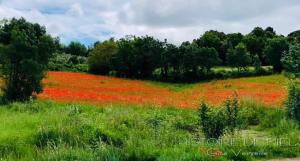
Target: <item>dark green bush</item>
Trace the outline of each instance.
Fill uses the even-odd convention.
[[[220,106],[222,107],[215,107],[209,108],[203,101],[201,104],[199,109],[199,113],[200,123],[202,127],[202,130],[206,138],[213,138],[217,139],[221,137],[225,132],[227,130],[232,134],[234,133],[235,129],[239,128],[242,119],[240,115],[240,109],[238,101],[237,96],[235,96],[231,99],[229,99],[225,101],[224,106],[226,107]]]
[[[239,105],[238,101],[237,96],[233,96],[235,97],[231,100],[229,98],[225,103],[225,109],[226,107],[225,114],[225,118],[227,129],[233,134],[235,129],[237,128],[239,121],[238,123],[239,111]]]
[[[288,99],[286,103],[286,107],[288,112],[288,116],[293,119],[297,120],[300,126],[300,86],[299,82],[294,82],[289,85],[288,94]]]
[[[224,120],[225,116],[222,108],[214,108],[216,109],[209,108],[204,102],[202,103],[201,103],[199,111],[200,121],[201,127],[202,125],[202,130],[204,134],[207,139],[213,138],[218,139],[225,133],[226,124]]]

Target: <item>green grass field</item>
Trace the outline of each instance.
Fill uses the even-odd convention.
[[[299,132],[294,122],[285,119],[285,113],[281,110],[268,109],[253,102],[244,102],[242,114],[245,118],[245,126],[238,132],[233,135],[226,135],[221,139],[228,141],[232,138],[236,139],[236,143],[232,145],[228,142],[221,145],[212,141],[208,142],[204,141],[199,125],[197,110],[168,108],[155,108],[147,106],[119,106],[113,105],[97,106],[74,104],[60,104],[52,102],[38,101],[34,101],[29,103],[17,103],[0,106],[0,160],[18,160],[59,161],[64,160],[69,161],[120,160],[126,160],[130,161],[139,160],[146,160],[150,161],[154,160],[169,161],[179,160],[220,161],[231,161],[265,160],[270,158],[293,157],[299,156],[300,152]],[[260,120],[259,125],[253,126],[247,124],[256,119]],[[285,138],[280,145],[275,144],[277,138]],[[252,145],[253,139],[257,139],[257,145]],[[246,139],[247,144],[243,145],[243,139]],[[250,155],[255,152],[259,153],[255,156]],[[215,155],[221,150],[222,155]],[[272,139],[267,143],[266,138]],[[287,139],[292,144],[288,145]]]

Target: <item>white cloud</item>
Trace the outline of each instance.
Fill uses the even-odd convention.
[[[69,12],[67,13],[73,16],[81,16],[85,13],[84,12],[80,4],[78,3],[74,4],[72,4],[70,9],[66,12]]]
[[[24,17],[30,21],[41,23],[46,26],[49,32],[55,36],[60,36],[64,42],[68,42],[72,40],[79,40],[85,42],[88,40],[103,40],[113,36],[119,38],[129,34],[142,35],[151,35],[161,39],[167,38],[170,41],[178,44],[183,41],[191,40],[202,34],[205,30],[214,29],[226,32],[238,32],[247,33],[252,30],[254,26],[273,26],[278,33],[287,34],[295,30],[300,29],[300,22],[297,17],[300,17],[300,1],[296,0],[251,0],[247,1],[233,0],[146,0],[109,0],[62,0],[2,0],[0,3],[0,18]]]

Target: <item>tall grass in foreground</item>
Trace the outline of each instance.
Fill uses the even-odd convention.
[[[252,102],[244,102],[241,113],[245,119],[242,130],[232,135],[225,134],[222,138],[225,142],[222,144],[216,140],[205,140],[200,128],[198,114],[197,110],[167,108],[155,108],[142,106],[128,107],[124,107],[113,105],[100,107],[87,105],[73,104],[61,104],[50,102],[33,102],[27,103],[16,103],[0,107],[0,160],[45,160],[49,161],[66,160],[90,161],[99,160],[126,160],[130,161],[141,160],[168,160],[172,161],[176,160],[223,161],[243,161],[281,157],[294,157],[300,154],[300,150],[299,146],[300,142],[298,137],[300,132],[295,124],[291,125],[292,121],[287,119],[281,115],[282,111],[267,109]],[[276,139],[281,137],[289,140],[294,145],[276,145],[273,141],[268,143],[263,140],[266,138]],[[257,145],[243,144],[243,138],[248,139],[248,143],[252,143],[252,139],[258,139]],[[233,145],[228,142],[231,138],[237,140]],[[257,155],[253,154],[257,151]]]

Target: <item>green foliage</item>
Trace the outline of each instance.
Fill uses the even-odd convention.
[[[255,67],[255,71],[258,73],[262,71],[262,65],[261,67],[262,64],[260,60],[258,55],[255,55],[253,58],[253,66]]]
[[[288,34],[287,38],[288,40],[291,44],[295,44],[300,43],[300,30],[298,30],[293,32],[289,34]]]
[[[72,41],[69,45],[65,47],[64,51],[66,51],[64,52],[71,55],[82,56],[87,57],[88,53],[88,51],[86,47],[84,47],[86,46],[80,43],[81,42],[77,42]]]
[[[283,58],[281,60],[284,67],[285,71],[289,73],[294,77],[300,77],[300,45],[298,44],[294,45],[290,45],[289,50],[286,54],[284,54]]]
[[[234,130],[238,127],[239,121],[238,123],[239,115],[239,105],[236,93],[234,97],[232,100],[229,99],[225,101],[225,109],[226,107],[225,116],[226,124],[227,128],[231,134],[234,134]]]
[[[197,60],[202,71],[203,72],[206,74],[210,72],[212,67],[215,66],[219,65],[221,61],[218,56],[218,55],[217,51],[213,48],[208,48],[204,47],[199,49],[197,56],[196,54],[196,62]]]
[[[228,43],[232,46],[234,47],[238,45],[243,39],[243,35],[240,33],[231,33],[226,35],[227,43]]]
[[[212,30],[205,32],[202,36],[194,41],[200,48],[204,47],[205,48],[213,48],[217,51],[219,59],[221,59],[222,63],[225,64],[226,58],[226,50],[224,44],[226,38],[226,34],[225,33]]]
[[[273,109],[275,110],[270,110],[266,112],[265,110],[263,113],[265,115],[261,116],[260,117],[260,122],[259,127],[262,129],[268,129],[277,127],[277,126],[281,120],[283,120],[285,117],[285,111],[277,109]]]
[[[169,80],[169,74],[174,80],[179,78],[181,74],[180,68],[181,70],[182,66],[182,62],[183,63],[181,59],[179,59],[181,56],[178,47],[172,44],[165,43],[164,48],[164,50],[161,55],[161,75],[164,81],[165,80]]]
[[[117,43],[118,49],[119,49],[117,53],[113,58],[113,65],[114,69],[119,76],[123,76],[133,78],[150,78],[152,75],[154,70],[159,67],[161,58],[161,54],[163,50],[163,43],[158,40],[152,37],[146,36],[144,37],[128,37],[124,39],[120,39]]]
[[[286,53],[282,59],[283,66],[285,67],[285,71],[289,73],[289,75],[292,79],[289,85],[288,92],[288,99],[286,102],[286,106],[288,113],[289,117],[298,121],[299,125],[300,123],[300,85],[299,81],[300,73],[300,46],[299,44],[295,45],[291,45],[289,50],[290,51]]]
[[[278,121],[276,125],[271,131],[271,133],[277,137],[283,136],[292,132],[293,132],[297,131],[298,127],[299,127],[297,123],[293,120],[287,119],[284,118],[284,119],[279,120],[279,123]]]
[[[78,56],[62,53],[55,53],[51,59],[49,61],[48,65],[48,69],[51,71],[63,71],[80,72],[87,72],[88,70],[87,59],[86,57]]]
[[[281,37],[275,37],[277,38],[269,39],[267,42],[266,48],[264,50],[264,56],[265,54],[267,58],[267,62],[268,60],[272,66],[273,64],[273,68],[275,72],[281,72],[283,68],[282,65],[281,60],[285,52],[287,52],[289,48],[288,43],[286,39],[287,38]]]
[[[290,83],[288,90],[288,100],[286,102],[286,107],[288,112],[288,116],[293,119],[297,120],[300,126],[300,86],[299,82],[293,82],[295,83]]]
[[[33,93],[40,93],[42,90],[42,86],[41,81],[44,76],[44,72],[47,66],[49,60],[52,54],[55,50],[55,46],[53,38],[46,33],[46,29],[38,24],[33,24],[26,21],[26,20],[22,18],[20,19],[12,19],[0,27],[0,35],[1,39],[0,42],[2,65],[2,73],[6,82],[4,98],[10,101],[24,101],[29,100]]]
[[[263,106],[265,105],[260,104],[253,100],[242,100],[241,102],[241,106],[243,107],[240,111],[240,119],[241,117],[243,121],[241,124],[242,126],[246,126],[250,125],[251,126],[255,126],[261,124],[263,124],[262,123],[264,119],[266,114],[266,110],[264,110],[268,107]]]
[[[246,45],[247,49],[250,53],[252,60],[255,55],[258,55],[263,65],[269,64],[266,59],[264,55],[264,49],[266,48],[266,44],[268,39],[271,39],[277,35],[272,27],[267,27],[265,30],[260,27],[255,27],[250,33],[243,38],[242,42]]]
[[[248,66],[249,64],[250,66],[251,60],[250,55],[247,50],[244,44],[240,43],[233,49],[229,49],[228,53],[227,54],[227,60],[229,65],[233,67],[237,67],[239,70]]]
[[[187,43],[183,43],[180,47],[179,49],[181,53],[183,58],[181,59],[183,60],[182,69],[184,70],[184,74],[189,76],[196,77],[200,75],[202,76],[206,74],[209,74],[212,67],[217,65],[220,64],[220,60],[218,57],[217,51],[214,48],[204,47],[199,48],[196,44],[192,43],[192,44]]]
[[[207,106],[204,102],[202,102],[199,109],[199,113],[200,123],[202,127],[202,130],[204,134],[207,139],[219,139],[225,132],[225,128],[226,128],[224,120],[224,112],[219,109],[215,109],[213,110]]]
[[[114,41],[113,38],[112,40],[101,42],[103,43],[98,43],[92,50],[89,54],[88,60],[89,70],[92,73],[107,75],[112,69],[112,64],[111,66],[113,56],[117,53],[118,49],[117,45]]]
[[[209,108],[203,101],[201,104],[199,110],[200,125],[202,126],[202,130],[204,134],[207,139],[219,139],[225,132],[227,130],[232,134],[234,134],[235,129],[238,128],[239,119],[239,106],[238,101],[236,97],[235,96],[232,100],[228,99],[225,103],[225,108],[223,107],[216,108],[216,107]]]

